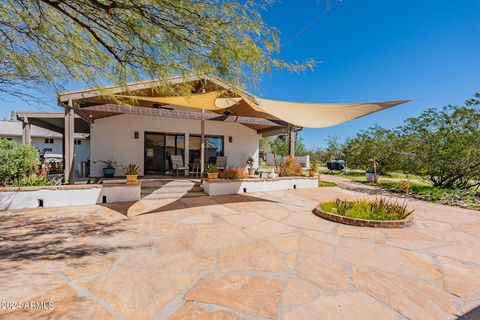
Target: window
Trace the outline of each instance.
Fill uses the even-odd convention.
[[[215,162],[215,157],[224,155],[224,136],[205,136],[205,162],[210,163]],[[191,135],[189,138],[189,159],[190,163],[198,163],[200,160],[200,155],[201,137],[196,135]]]
[[[79,139],[75,139],[74,141],[74,145],[81,145],[81,140]]]
[[[45,138],[45,144],[54,144],[54,139],[52,138]]]

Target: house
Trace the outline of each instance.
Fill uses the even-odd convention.
[[[285,132],[290,138],[290,155],[294,149],[295,133],[301,127],[326,127],[347,121],[406,102],[407,100],[371,103],[324,104],[298,103],[261,99],[217,79],[192,75],[173,77],[166,81],[154,80],[137,82],[99,89],[93,88],[58,93],[58,103],[66,109],[62,119],[43,119],[44,124],[59,120],[54,125],[65,136],[65,181],[73,183],[74,153],[73,147],[74,133],[90,133],[91,176],[101,176],[103,165],[97,160],[115,160],[120,167],[132,163],[140,166],[140,175],[145,175],[168,172],[171,168],[170,155],[182,155],[185,164],[198,163],[201,173],[205,170],[207,163],[219,156],[227,156],[229,166],[244,167],[248,157],[253,157],[258,166],[260,136],[270,136]],[[24,118],[36,121],[35,115],[23,114]],[[116,175],[121,176],[121,171],[117,170]]]
[[[31,125],[31,144],[39,151],[41,155],[52,155],[62,157],[63,153],[63,141],[62,134],[45,128],[34,125]],[[14,120],[0,120],[0,138],[4,138],[12,140],[18,143],[22,143],[22,121]],[[89,159],[90,155],[90,141],[89,134],[81,133],[76,133],[74,138],[75,154],[75,162],[80,163]],[[44,112],[45,115],[53,114],[50,112]]]

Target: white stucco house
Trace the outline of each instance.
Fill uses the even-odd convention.
[[[259,157],[259,140],[261,136],[270,136],[283,133],[288,135],[290,154],[294,152],[295,133],[305,127],[326,127],[341,123],[406,102],[407,100],[369,103],[322,104],[285,102],[259,98],[215,78],[193,75],[173,77],[167,80],[150,80],[103,88],[90,88],[59,93],[57,97],[59,105],[65,108],[65,112],[54,117],[26,113],[16,116],[23,121],[23,142],[27,141],[31,124],[40,125],[62,134],[64,141],[65,183],[73,183],[76,164],[79,160],[74,141],[76,133],[89,133],[90,139],[91,177],[102,176],[103,164],[97,160],[114,160],[119,164],[115,176],[122,176],[121,167],[130,164],[138,165],[142,176],[165,173],[171,170],[171,155],[181,155],[185,165],[196,164],[200,167],[200,172],[204,172],[207,164],[215,161],[218,156],[227,157],[228,166],[245,167],[248,157],[253,157],[257,168]]]

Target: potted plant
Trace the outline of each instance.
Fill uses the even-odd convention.
[[[124,168],[124,173],[126,177],[127,181],[127,183],[136,183],[138,179],[138,175],[140,171],[140,169],[137,165],[133,164],[130,164],[125,167]]]
[[[246,163],[248,167],[248,174],[249,176],[253,176],[255,171],[254,165],[254,161],[253,157],[249,156]]]
[[[376,158],[374,157],[372,160],[372,165],[367,168],[366,173],[366,181],[370,183],[372,182],[377,183],[378,181],[378,176],[377,174],[378,170]]]
[[[208,179],[218,179],[219,169],[215,164],[209,164],[207,167],[207,175]]]
[[[110,178],[114,177],[115,171],[115,167],[117,166],[117,162],[113,160],[99,160],[95,162],[99,162],[105,164],[105,166],[103,169],[103,174],[105,178]]]
[[[314,177],[317,173],[319,168],[319,163],[317,162],[311,162],[310,166],[310,170],[309,168],[308,173],[310,177]]]

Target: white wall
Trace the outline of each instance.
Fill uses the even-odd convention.
[[[96,120],[91,131],[90,147],[91,163],[91,176],[102,176],[103,163],[92,163],[97,160],[106,160],[113,159],[118,162],[116,175],[122,175],[121,167],[133,163],[139,165],[143,176],[144,162],[144,132],[155,132],[200,134],[200,120],[178,119],[150,116],[121,114],[120,115]],[[255,166],[258,166],[259,136],[256,131],[237,123],[214,121],[205,121],[205,135],[224,135],[224,153],[228,158],[228,165],[244,167],[248,157],[252,156],[255,160]],[[134,139],[134,131],[139,131],[139,139]],[[229,143],[229,136],[233,137],[233,142]]]
[[[62,155],[63,153],[62,139],[54,138],[54,144],[45,144],[45,138],[32,138],[32,145],[34,146],[42,153],[44,149],[52,149],[45,154],[58,154]],[[90,158],[90,141],[87,139],[82,139],[80,145],[74,145],[75,163],[75,169],[81,161],[85,161]]]
[[[49,144],[45,143],[45,138],[41,138],[33,137],[32,140],[32,144],[35,148],[36,147],[42,154],[44,149],[51,149],[51,151],[47,151],[46,154],[63,154],[62,141],[62,139],[48,138],[49,139],[53,139],[54,143],[53,144]]]
[[[266,155],[266,165],[271,166],[277,165],[281,165],[286,157],[282,157],[281,155],[275,155],[272,153],[268,152]],[[295,156],[295,160],[296,162],[301,164],[303,168],[310,168],[310,159],[309,155],[305,155],[307,156]],[[277,163],[275,163],[275,158],[276,160]]]

